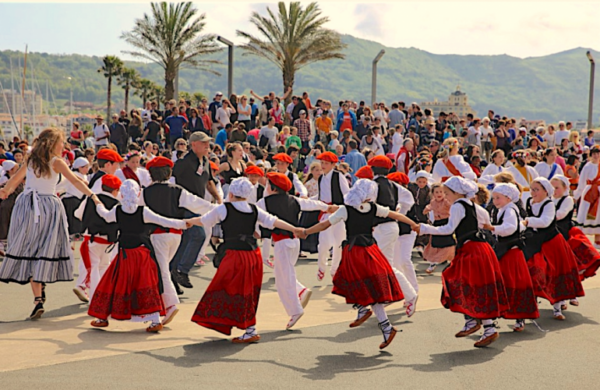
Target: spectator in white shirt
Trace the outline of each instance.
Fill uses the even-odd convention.
[[[153,111],[152,108],[152,103],[149,101],[146,102],[146,107],[143,111],[142,109],[141,117],[145,128],[148,123],[149,123],[151,119],[151,115]]]
[[[546,144],[547,147],[550,148],[556,146],[557,142],[557,140],[555,130],[553,125],[548,125],[546,133],[543,135],[543,139]],[[560,142],[557,143],[560,145]]]
[[[100,114],[96,118],[97,122],[93,129],[94,138],[94,142],[96,149],[96,153],[100,148],[100,147],[108,145],[110,135],[110,131],[107,125],[103,122],[103,118]]]
[[[275,126],[275,118],[271,116],[268,120],[268,124],[266,126],[262,127],[259,133],[259,143],[261,137],[265,136],[268,140],[267,146],[272,150],[275,150],[277,147],[277,140],[278,130]]]
[[[471,127],[468,128],[468,134],[467,138],[470,145],[475,145],[481,147],[481,132],[480,128],[481,124],[481,120],[479,118],[475,118]]]
[[[224,99],[221,107],[218,108],[216,114],[216,118],[218,122],[224,129],[226,125],[230,123],[230,118],[231,114],[236,113],[236,110],[232,106],[228,99]]]
[[[565,122],[561,121],[560,121],[558,127],[559,125],[559,129],[555,134],[555,145],[561,145],[562,140],[564,139],[568,139],[570,134],[569,130],[565,128]],[[547,126],[550,128],[551,125]]]
[[[481,135],[481,141],[482,147],[486,160],[486,161],[490,161],[492,150],[493,149],[492,138],[494,135],[494,129],[490,125],[490,118],[484,117],[482,120],[482,125],[480,129]]]

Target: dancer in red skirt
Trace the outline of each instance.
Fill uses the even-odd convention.
[[[218,265],[218,270],[199,303],[192,318],[194,323],[230,336],[233,326],[246,331],[243,335],[232,340],[233,343],[252,343],[261,340],[255,329],[257,310],[263,275],[263,264],[260,250],[254,237],[257,222],[264,227],[270,229],[276,228],[291,232],[297,235],[302,231],[247,202],[254,188],[251,183],[245,176],[231,180],[227,202],[218,206],[203,216],[192,219],[193,224],[213,226],[221,222],[224,242],[219,246],[213,262]]]
[[[192,225],[183,220],[178,220],[162,217],[143,206],[138,206],[140,194],[140,187],[134,180],[128,179],[121,186],[122,203],[109,211],[95,198],[98,214],[109,223],[117,223],[119,232],[118,240],[119,252],[104,274],[97,287],[90,303],[88,315],[98,318],[90,324],[95,327],[108,327],[108,316],[116,320],[130,320],[134,322],[152,322],[146,331],[157,332],[163,328],[159,316],[165,314],[164,304],[161,298],[162,288],[160,269],[154,255],[149,233],[156,229],[156,225],[173,229],[184,229]]]
[[[600,266],[600,254],[584,233],[577,227],[575,227],[572,219],[574,210],[574,201],[572,197],[568,195],[568,191],[570,183],[568,178],[562,175],[555,175],[551,181],[554,191],[553,199],[556,209],[556,225],[559,231],[563,236],[573,251],[575,255],[581,280],[594,276],[597,270]],[[570,300],[571,305],[578,306],[579,301],[575,298]]]
[[[533,283],[535,294],[550,301],[554,308],[553,317],[558,320],[564,320],[565,316],[561,313],[565,307],[563,301],[585,295],[580,280],[575,255],[556,227],[556,219],[555,206],[551,199],[554,190],[550,182],[545,178],[537,178],[532,181],[531,188],[531,198],[527,200],[526,208],[528,216],[522,223],[528,228],[524,251]]]
[[[322,231],[339,222],[345,221],[346,239],[343,243],[342,256],[339,268],[333,278],[333,288],[332,293],[346,298],[346,303],[351,304],[359,311],[356,320],[350,324],[350,328],[362,325],[375,311],[384,340],[378,348],[383,349],[391,343],[395,336],[397,331],[389,322],[384,305],[402,300],[404,296],[390,263],[381,251],[374,240],[372,232],[377,218],[391,218],[408,224],[412,227],[417,227],[413,221],[401,214],[378,205],[372,202],[377,198],[377,184],[367,179],[358,179],[344,198],[344,206],[340,206],[338,210],[326,220],[304,230],[303,237],[312,234]],[[366,307],[370,305],[372,310]]]
[[[516,320],[513,330],[519,332],[524,331],[525,319],[535,319],[539,317],[536,299],[531,278],[522,249],[524,244],[520,232],[525,230],[520,223],[519,209],[515,203],[520,200],[520,192],[514,184],[502,183],[495,186],[492,193],[492,200],[498,212],[493,215],[492,224],[483,227],[491,231],[497,236],[497,243],[494,249],[499,262],[510,309],[504,313],[503,318]]]
[[[507,299],[499,263],[492,248],[487,242],[479,229],[489,221],[489,216],[483,208],[477,206],[469,199],[473,198],[478,190],[477,185],[471,181],[454,175],[443,184],[446,197],[452,204],[448,223],[442,226],[435,226],[420,224],[415,230],[420,234],[445,235],[455,233],[457,242],[457,252],[450,265],[442,273],[443,292],[441,302],[448,309],[465,315],[466,322],[462,330],[457,333],[455,337],[465,337],[481,329],[480,321],[484,326],[484,332],[479,341],[475,343],[475,347],[483,347],[489,345],[499,337],[492,320],[503,315],[508,309]]]

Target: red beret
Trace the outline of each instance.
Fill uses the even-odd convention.
[[[281,161],[286,163],[291,164],[293,163],[293,160],[288,154],[284,153],[278,153],[273,156],[273,160],[277,161]]]
[[[167,166],[171,168],[173,168],[174,164],[171,159],[161,156],[157,156],[152,159],[146,163],[146,169],[155,168],[165,167]]]
[[[7,160],[5,159],[0,159],[0,165],[5,161]]]
[[[118,190],[120,187],[122,183],[120,179],[116,176],[114,175],[106,174],[101,177],[101,181],[102,185],[106,186],[114,190]]]
[[[74,161],[75,157],[74,153],[70,151],[66,150],[65,149],[62,153],[62,158],[67,157],[68,160],[72,163]]]
[[[210,166],[211,170],[218,171],[220,170],[220,168],[217,164],[212,161],[210,161]]]
[[[372,158],[368,161],[368,165],[372,166],[373,167],[377,167],[386,169],[390,170],[393,166],[392,162],[388,157],[379,155]]]
[[[113,162],[121,162],[125,161],[123,159],[118,153],[111,149],[106,148],[101,150],[97,153],[96,158],[99,160],[105,160]]]
[[[263,170],[256,166],[252,165],[253,166],[248,166],[244,172],[246,176],[251,175],[257,175],[263,177],[264,177],[264,173]]]
[[[410,181],[408,176],[405,174],[401,172],[395,172],[388,175],[387,176],[388,179],[392,181],[401,185],[407,185]]]
[[[364,166],[357,170],[355,176],[360,179],[368,179],[372,180],[374,178],[374,174],[370,166],[368,165]]]
[[[271,173],[267,173],[267,177],[268,181],[277,187],[287,192],[291,190],[293,186],[292,182],[291,182],[287,176],[287,175],[275,172],[269,172]]]
[[[333,163],[337,163],[338,161],[338,157],[333,153],[328,151],[321,154],[317,157],[318,160],[325,161]]]

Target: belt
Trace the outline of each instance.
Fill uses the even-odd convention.
[[[296,238],[294,234],[291,233],[283,234],[272,233],[272,241],[275,242],[281,241],[287,239],[292,239]]]
[[[152,234],[163,234],[170,233],[180,235],[182,234],[182,230],[178,229],[165,228],[161,228],[159,227],[152,232]]]
[[[325,211],[320,211],[318,218],[318,221],[320,221],[323,215],[328,213]],[[332,205],[334,203],[330,202],[322,202],[325,203],[328,205]]]
[[[96,236],[84,235],[84,242],[91,242],[100,244],[111,245],[115,243],[110,241],[109,241],[106,239]]]

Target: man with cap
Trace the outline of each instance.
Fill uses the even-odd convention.
[[[275,284],[282,303],[290,319],[286,326],[286,329],[292,328],[304,313],[303,309],[307,304],[312,292],[297,280],[294,267],[298,258],[300,250],[300,241],[292,233],[279,229],[273,229],[272,234],[272,239],[274,243],[274,262]],[[299,226],[300,211],[319,211],[332,213],[337,210],[337,206],[329,206],[323,202],[299,198],[288,194],[293,184],[285,174],[275,172],[267,173],[267,196],[257,202],[257,206],[282,220],[294,226]]]
[[[298,196],[306,198],[308,194],[307,190],[303,183],[299,180],[297,175],[293,172],[289,170],[289,166],[293,163],[293,159],[289,155],[285,153],[278,153],[273,156],[273,160],[275,161],[275,167],[278,173],[284,174],[289,178],[293,185],[293,187],[289,190],[289,194]]]
[[[388,209],[406,214],[414,204],[414,200],[410,191],[390,180],[386,176],[393,165],[392,161],[386,156],[375,156],[368,161],[368,165],[372,168],[374,175],[374,180],[377,185],[377,194],[375,203]],[[396,242],[400,232],[400,226],[398,222],[390,218],[382,218],[376,217],[374,222],[373,237],[381,251],[389,262],[400,285],[406,300],[405,304],[408,316],[413,316],[416,300],[416,294],[413,288],[406,278],[399,270],[394,267],[394,251]],[[410,227],[402,225],[404,234],[409,234],[411,231]]]
[[[174,165],[173,174],[176,183],[197,197],[204,198],[207,190],[218,203],[222,203],[221,195],[218,193],[208,157],[211,138],[202,132],[194,132],[189,138],[191,150],[183,159],[179,159]],[[187,288],[193,287],[189,279],[189,273],[199,254],[206,237],[204,229],[199,226],[194,226],[183,232],[181,243],[171,263],[171,269],[175,282]],[[184,218],[191,218],[198,215],[186,210]]]
[[[348,182],[342,173],[334,169],[338,161],[337,156],[330,152],[324,152],[317,157],[321,164],[324,173],[318,178],[318,199],[327,204],[332,205],[344,205],[344,196],[349,192]],[[341,245],[346,237],[346,231],[344,223],[339,223],[334,225],[330,228],[319,233],[318,258],[318,269],[317,278],[320,282],[324,276],[330,249],[333,248],[333,252],[331,268],[330,272],[333,277],[341,260],[342,250]],[[331,214],[323,214],[319,221],[324,221],[328,219]]]
[[[82,222],[84,240],[80,247],[81,259],[79,266],[79,276],[73,291],[82,302],[89,302],[102,276],[115,256],[118,249],[116,243],[117,239],[118,227],[116,223],[107,223],[97,212],[95,203],[86,197],[73,215]],[[122,181],[112,174],[105,174],[97,181],[99,190],[94,192],[105,207],[110,210],[119,203],[117,197]],[[86,294],[86,287],[89,287],[89,295]]]
[[[93,128],[94,142],[95,147],[97,153],[102,146],[107,146],[109,142],[110,131],[107,125],[103,122],[103,118],[101,115],[97,115],[96,120],[97,121]]]
[[[146,206],[152,211],[160,216],[175,219],[183,219],[187,212],[198,214],[205,214],[213,208],[212,204],[204,199],[194,195],[179,185],[169,183],[174,163],[168,158],[158,156],[148,162],[146,166],[152,179],[152,184],[143,190],[140,203]],[[171,279],[170,264],[180,244],[182,235],[182,230],[164,228],[156,225],[150,237],[156,256],[160,271],[163,287],[162,297],[166,313],[162,323],[164,325],[170,323],[179,310],[176,306],[179,302],[175,286]]]
[[[95,193],[100,193],[102,185],[100,178],[107,174],[114,175],[116,171],[120,168],[120,163],[124,161],[122,157],[118,153],[113,150],[106,148],[99,150],[96,156],[98,164],[99,169],[91,178],[89,184],[89,188]]]

